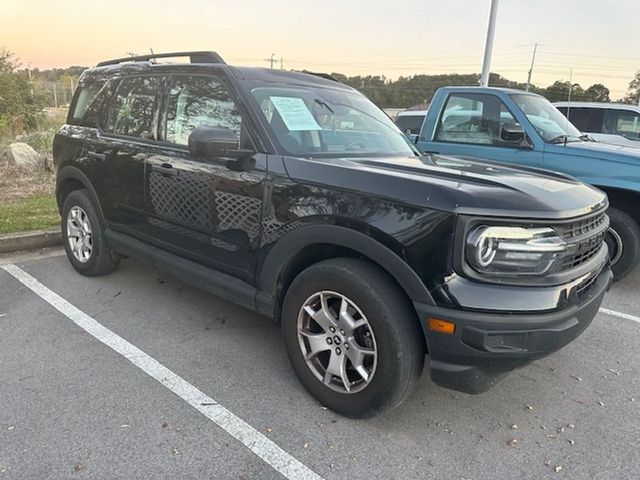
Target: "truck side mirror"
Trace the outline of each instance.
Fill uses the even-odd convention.
[[[500,135],[502,140],[506,142],[514,144],[518,144],[519,148],[532,148],[530,141],[529,141],[523,128],[519,123],[506,123],[502,125]]]
[[[202,126],[193,130],[188,139],[188,143],[189,153],[196,158],[218,158],[226,156],[228,152],[238,151],[239,147],[239,140],[236,134],[230,129],[223,127],[218,127]]]

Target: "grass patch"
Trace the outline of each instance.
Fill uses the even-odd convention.
[[[60,218],[56,202],[54,195],[41,195],[18,200],[5,202],[0,203],[0,234],[12,233],[33,230],[39,230],[54,227],[60,224]]]

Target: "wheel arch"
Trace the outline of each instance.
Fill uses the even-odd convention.
[[[72,166],[66,166],[58,172],[56,183],[56,199],[59,211],[61,211],[65,199],[73,190],[86,189],[88,192],[92,202],[101,221],[105,221],[100,202],[96,192],[91,182],[85,174],[79,168]]]
[[[282,237],[266,255],[258,279],[259,291],[256,304],[259,311],[265,315],[277,318],[286,290],[298,273],[313,264],[326,259],[346,256],[362,258],[371,262],[383,270],[396,284],[409,301],[417,301],[434,305],[433,299],[423,282],[401,257],[389,248],[364,233],[347,228],[334,225],[311,225],[296,230]]]
[[[608,195],[610,207],[623,211],[629,215],[640,225],[640,192],[627,189],[602,185],[594,185],[598,188],[604,191]]]

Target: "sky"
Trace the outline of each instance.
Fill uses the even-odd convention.
[[[90,66],[101,60],[138,53],[190,50],[216,50],[229,64],[269,66],[268,58],[274,53],[279,68],[282,57],[284,69],[303,69],[348,74],[380,74],[392,79],[423,73],[480,73],[491,0],[232,0],[90,0],[0,0],[0,45],[12,51],[24,66],[46,68],[76,65]],[[637,39],[640,0],[499,0],[494,52],[491,70],[513,80],[526,81],[535,42],[539,45],[531,82],[544,87],[558,79],[573,80],[585,88],[594,83],[602,83],[611,89],[613,99],[624,96],[629,82],[640,67],[640,43]]]

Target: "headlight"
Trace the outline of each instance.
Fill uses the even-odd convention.
[[[494,276],[535,275],[543,275],[551,270],[555,260],[569,247],[553,228],[533,228],[498,226],[478,226],[469,233],[466,241],[465,256],[468,264],[479,273]]]

